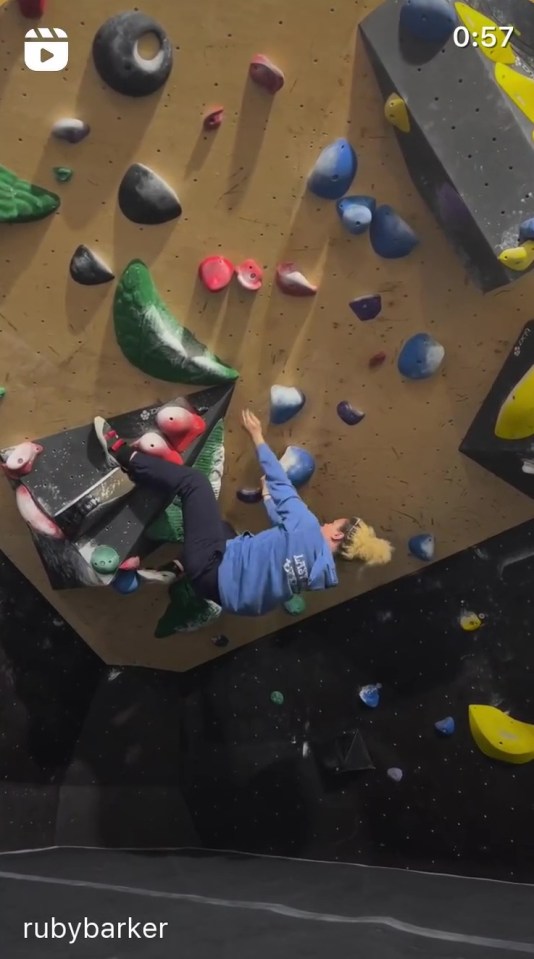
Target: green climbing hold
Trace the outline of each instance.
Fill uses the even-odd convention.
[[[270,693],[270,698],[273,703],[277,705],[283,705],[285,700],[284,701],[284,696],[282,692],[276,690]]]
[[[187,384],[215,385],[236,380],[239,375],[238,371],[223,363],[186,328],[177,321],[160,297],[147,266],[141,260],[133,260],[125,269],[117,286],[114,302],[114,324],[117,341],[125,357],[135,366],[146,374],[162,380]]]
[[[194,465],[208,477],[217,498],[220,492],[224,460],[224,424],[221,419],[214,427]],[[183,542],[183,526],[182,511],[179,497],[146,529],[146,534],[149,539],[159,542]]]
[[[15,173],[0,165],[0,222],[9,223],[17,223],[28,222],[43,219],[57,210],[61,202],[59,196],[47,190],[18,177]]]
[[[5,397],[7,391],[6,388],[2,387],[0,387],[0,399]]]
[[[91,565],[96,572],[102,575],[114,574],[120,565],[120,557],[118,553],[113,547],[105,546],[97,546],[91,555]]]
[[[156,638],[164,638],[177,633],[194,631],[203,627],[214,621],[220,616],[221,608],[214,602],[200,598],[194,591],[186,579],[182,579],[172,585],[169,590],[170,604],[158,623],[154,634]]]
[[[306,603],[304,597],[299,594],[295,594],[286,602],[283,605],[286,612],[293,616],[301,615],[306,610]]]
[[[72,168],[58,166],[53,168],[53,172],[55,177],[58,182],[67,182],[71,180],[73,176],[74,172]]]

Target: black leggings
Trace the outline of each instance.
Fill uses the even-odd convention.
[[[220,604],[218,584],[218,570],[228,539],[235,537],[236,533],[229,524],[222,520],[216,498],[208,478],[197,469],[175,464],[142,452],[137,452],[133,456],[131,449],[121,449],[116,456],[134,483],[151,487],[169,495],[169,501],[176,496],[181,498],[184,532],[183,567],[196,593],[202,597]]]

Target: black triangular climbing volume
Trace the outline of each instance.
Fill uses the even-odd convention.
[[[92,423],[37,439],[44,450],[35,462],[32,472],[21,480],[43,512],[53,519],[66,536],[67,540],[56,540],[31,533],[53,588],[57,589],[96,584],[88,560],[93,549],[99,545],[113,546],[117,551],[122,561],[132,555],[145,556],[154,549],[154,544],[144,536],[145,529],[168,504],[168,498],[153,490],[134,486],[120,469],[108,469]],[[217,423],[226,416],[235,385],[231,383],[195,391],[164,404],[146,407],[108,418],[110,423],[124,439],[133,441],[149,431],[157,430],[155,418],[162,406],[182,406],[203,416],[207,429],[183,453],[184,464],[193,466]],[[6,459],[5,450],[0,453],[0,459]]]
[[[460,445],[460,451],[483,467],[528,496],[534,499],[534,320],[525,325]]]

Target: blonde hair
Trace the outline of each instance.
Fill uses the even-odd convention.
[[[338,549],[337,554],[340,558],[349,561],[359,559],[369,566],[384,565],[391,561],[393,551],[393,547],[389,541],[377,537],[373,528],[369,526],[362,520],[355,517],[348,521],[343,538]]]

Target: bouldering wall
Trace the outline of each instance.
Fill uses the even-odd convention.
[[[113,0],[75,5],[65,0],[50,0],[42,25],[64,29],[70,41],[70,64],[65,72],[33,73],[23,63],[24,34],[32,25],[9,0],[0,10],[2,164],[20,176],[61,196],[57,212],[38,222],[0,225],[0,382],[7,392],[0,402],[0,447],[89,424],[95,414],[112,417],[145,406],[152,409],[189,390],[142,372],[126,360],[115,339],[111,310],[117,278],[134,258],[147,263],[162,299],[197,338],[241,374],[225,422],[226,467],[220,501],[227,519],[237,528],[255,531],[267,525],[262,506],[240,503],[236,490],[258,484],[258,470],[237,419],[240,407],[250,404],[267,419],[272,384],[296,387],[306,394],[305,408],[289,423],[270,427],[267,436],[278,455],[291,443],[303,446],[316,456],[317,470],[302,494],[322,520],[358,513],[397,546],[392,564],[372,571],[340,564],[340,588],[306,598],[305,616],[420,567],[407,548],[410,537],[433,533],[439,559],[530,517],[530,499],[459,454],[458,447],[522,326],[531,318],[532,276],[483,296],[471,281],[411,182],[356,26],[375,4],[308,1],[306,9],[277,0],[234,4],[151,1],[146,11],[164,26],[173,49],[174,65],[165,86],[148,97],[128,97],[111,89],[96,72],[91,53],[94,36],[107,18],[125,9]],[[169,601],[164,588],[155,586],[125,597],[108,588],[52,591],[7,482],[0,483],[0,546],[105,661],[183,670],[267,633],[288,620],[285,610],[257,620],[223,617],[199,632],[154,639],[155,627]],[[356,221],[349,208],[342,223],[334,202],[306,191],[307,177],[322,149],[339,137],[348,138],[360,160],[352,191],[393,207],[415,231],[420,242],[406,259],[385,259],[374,252],[367,235],[350,235]],[[174,189],[182,209],[181,217],[149,225],[126,218],[122,178],[135,163],[150,167]],[[236,265],[252,257],[264,271],[263,287],[255,293],[234,281],[219,293],[209,292],[197,276],[201,260],[222,255]],[[444,361],[434,377],[413,383],[400,374],[396,363],[404,343],[417,333],[427,333],[446,348]],[[258,52],[267,55],[285,74],[285,85],[274,94],[249,79],[249,62]],[[88,267],[110,280],[100,285],[79,285],[68,272],[74,252],[82,245],[99,255]],[[90,125],[90,133],[77,143],[51,137],[52,126],[66,116]],[[288,296],[295,270],[275,271],[289,262],[318,288],[315,296]],[[72,168],[72,178],[58,182],[53,167]],[[73,264],[73,271],[88,268],[83,249]],[[278,75],[257,67],[276,89]],[[204,117],[222,107],[221,113],[204,129]],[[212,642],[221,633],[231,641],[225,648]],[[400,366],[418,353],[413,341]],[[382,311],[371,320],[376,306],[375,295],[382,296]]]

